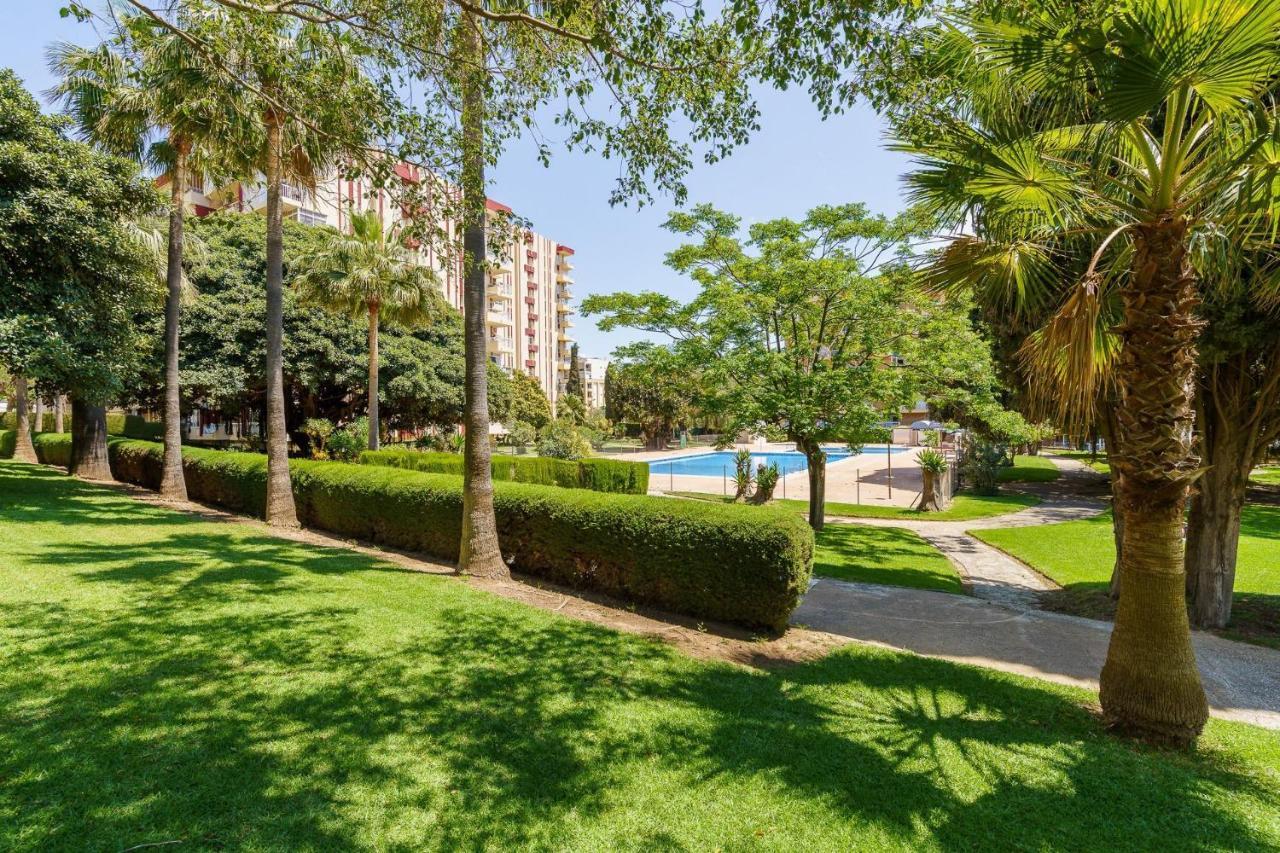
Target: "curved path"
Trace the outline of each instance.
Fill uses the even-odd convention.
[[[975,597],[1015,607],[1031,609],[1036,607],[1040,592],[1057,588],[1054,583],[1015,559],[969,535],[966,530],[1044,525],[1088,518],[1103,512],[1107,505],[1101,497],[1093,497],[1088,493],[1100,491],[1101,476],[1077,460],[1050,456],[1061,472],[1059,479],[1050,483],[1024,485],[1023,490],[1041,497],[1041,504],[1013,513],[966,521],[934,521],[870,518],[831,518],[832,522],[908,529],[915,532],[950,558],[956,566],[964,582]]]
[[[955,563],[976,597],[815,577],[792,623],[863,641],[877,642],[931,656],[988,667],[1096,690],[1110,635],[1112,623],[1035,610],[1037,594],[1055,585],[1018,561],[966,534],[964,530],[1038,525],[1091,517],[1106,508],[1102,498],[1080,497],[1079,491],[1097,490],[1099,476],[1075,459],[1053,458],[1064,474],[1058,482],[1027,487],[1043,497],[1040,505],[1012,514],[970,521],[940,522],[848,518],[836,522],[911,529],[945,552]],[[1214,716],[1280,729],[1280,651],[1234,642],[1201,632],[1192,632],[1197,659]]]

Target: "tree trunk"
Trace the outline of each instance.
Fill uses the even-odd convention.
[[[69,473],[85,480],[114,481],[110,468],[107,441],[106,405],[91,405],[80,398],[72,396],[72,437]]]
[[[921,497],[915,509],[924,512],[936,512],[942,510],[945,500],[942,495],[942,482],[941,475],[930,470],[922,468],[923,482]]]
[[[511,576],[500,552],[494,507],[487,399],[487,369],[486,294],[487,279],[485,157],[485,73],[480,21],[468,14],[460,20],[463,70],[462,113],[463,145],[462,160],[465,362],[465,416],[463,519],[458,570],[480,577],[503,579]]]
[[[1116,511],[1124,524],[1120,600],[1099,687],[1103,713],[1113,728],[1142,737],[1180,743],[1193,742],[1207,720],[1207,703],[1195,662],[1186,609],[1182,530],[1188,486],[1195,476],[1199,462],[1193,451],[1195,344],[1199,329],[1193,273],[1186,252],[1186,223],[1179,219],[1164,219],[1137,227],[1131,277],[1121,290],[1124,310],[1121,351],[1116,372],[1120,398],[1116,411],[1118,445],[1110,460],[1119,475]]]
[[[266,114],[267,140],[266,171],[267,192],[266,297],[266,448],[268,475],[265,517],[268,523],[275,527],[294,528],[299,526],[292,490],[288,456],[289,440],[286,422],[283,374],[283,233],[281,199],[282,166],[281,161],[283,117],[273,110]]]
[[[1249,460],[1224,457],[1207,469],[1199,482],[1199,491],[1192,499],[1188,519],[1186,553],[1186,589],[1189,617],[1192,624],[1204,628],[1225,628],[1230,620],[1242,511],[1247,487]]]
[[[16,438],[15,449],[13,458],[18,461],[33,463],[38,462],[31,435],[31,427],[28,409],[27,389],[28,381],[25,375],[18,374],[14,376],[15,394],[15,422]]]
[[[803,441],[797,443],[806,458],[809,489],[808,523],[815,532],[821,531],[825,523],[825,470],[826,456],[819,444],[813,441]]]
[[[1119,600],[1121,579],[1120,564],[1123,551],[1124,529],[1123,518],[1118,511],[1120,488],[1119,482],[1120,476],[1118,469],[1112,464],[1109,480],[1112,499],[1113,515],[1113,537],[1116,556],[1108,592],[1113,600]],[[1098,429],[1106,443],[1109,456],[1114,453],[1118,445],[1116,435],[1116,418],[1114,405],[1108,403],[1102,407]]]
[[[183,197],[186,184],[187,143],[181,139],[173,140],[176,157],[171,183],[167,267],[167,289],[165,305],[165,351],[163,424],[164,428],[164,451],[159,493],[163,499],[171,501],[187,501],[187,495],[182,460],[179,355],[180,338],[179,325],[182,291],[182,272],[184,228],[184,210]]]
[[[35,388],[32,430],[33,433],[40,433],[45,431],[44,426],[44,418],[45,412],[43,400],[38,388]]]
[[[375,451],[379,449],[380,426],[379,421],[379,356],[378,325],[379,309],[375,303],[369,310],[368,343],[369,354],[368,377],[368,419],[369,423],[368,440],[368,449]]]
[[[66,404],[65,395],[59,394],[55,395],[53,402],[55,423],[55,432],[60,433],[64,433],[64,415]]]

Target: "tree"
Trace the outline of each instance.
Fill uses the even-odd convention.
[[[704,204],[669,217],[667,228],[696,240],[668,254],[668,266],[695,279],[702,292],[686,305],[656,293],[590,296],[582,304],[584,315],[603,313],[602,330],[624,325],[671,336],[684,369],[701,364],[705,373],[700,402],[706,409],[728,416],[732,433],[765,425],[782,430],[806,457],[809,481],[809,523],[817,531],[825,524],[825,442],[859,445],[884,413],[912,400],[926,377],[943,364],[945,347],[976,339],[964,330],[964,314],[927,298],[913,286],[909,272],[897,262],[920,223],[910,214],[895,220],[869,214],[864,205],[814,207],[802,222],[780,219],[751,225],[744,241],[739,236],[739,219]],[[962,318],[944,334],[931,333],[938,315]]]
[[[638,423],[645,447],[654,450],[664,449],[676,426],[686,421],[692,413],[699,375],[669,348],[643,343],[619,348],[606,371],[606,412],[608,419],[617,423]]]
[[[300,274],[295,282],[303,301],[355,317],[367,317],[368,333],[368,449],[377,451],[379,444],[378,328],[380,320],[393,325],[412,326],[426,322],[444,313],[446,306],[438,290],[438,280],[433,270],[418,262],[394,232],[388,233],[376,211],[350,212],[350,235],[335,234],[321,252],[299,258]]]
[[[950,35],[975,68],[964,81],[964,103],[936,141],[914,146],[924,165],[912,178],[917,194],[954,218],[965,215],[1004,242],[1080,246],[1066,235],[1091,233],[1080,288],[1085,294],[1116,287],[1123,318],[1114,375],[1119,398],[1112,466],[1118,473],[1116,511],[1123,521],[1120,600],[1100,687],[1104,714],[1113,727],[1143,736],[1185,742],[1196,738],[1208,714],[1191,644],[1185,603],[1182,528],[1189,487],[1201,470],[1194,448],[1194,390],[1200,325],[1194,254],[1206,250],[1230,256],[1268,242],[1275,209],[1273,119],[1264,95],[1275,83],[1280,4],[1266,2],[1222,8],[1201,0],[1135,0],[1099,22],[1055,6],[1012,20],[969,19]]]
[[[522,6],[483,4],[467,0],[413,0],[389,4],[350,4],[343,0],[250,4],[229,0],[199,0],[202,8],[214,6],[236,21],[258,21],[270,17],[300,21],[357,44],[363,67],[372,70],[377,91],[368,103],[392,106],[386,114],[365,121],[377,137],[397,140],[399,157],[420,163],[434,176],[407,205],[412,209],[452,210],[446,218],[461,224],[461,241],[427,224],[462,257],[467,335],[467,405],[461,571],[493,577],[509,576],[499,550],[488,453],[487,368],[484,301],[488,264],[485,172],[512,134],[526,128],[538,143],[542,160],[551,154],[534,118],[549,102],[560,104],[555,117],[570,147],[599,151],[622,161],[613,201],[651,198],[655,189],[682,197],[681,178],[691,165],[695,143],[709,162],[724,156],[755,128],[756,110],[748,91],[748,58],[740,54],[734,29],[702,11],[671,8],[660,0],[553,3]],[[268,94],[274,109],[307,117],[306,102],[269,86],[254,85]],[[216,34],[198,37],[208,60],[216,65],[234,40]],[[180,30],[184,27],[144,0],[128,0]],[[597,118],[601,97],[613,100],[615,121]],[[411,103],[401,102],[406,87],[422,97]],[[88,15],[83,3],[75,2],[72,11]],[[388,175],[393,164],[382,163],[381,174]]]
[[[43,391],[71,394],[74,409],[71,472],[90,479],[111,479],[105,440],[105,405],[118,396],[136,371],[141,350],[136,315],[157,302],[151,257],[128,223],[155,210],[156,196],[131,162],[94,151],[90,146],[66,139],[63,120],[46,117],[10,71],[0,72],[0,171],[6,178],[0,185],[0,280],[6,295],[0,302],[0,358],[14,375],[36,380]]]
[[[164,381],[164,460],[158,492],[167,500],[186,500],[186,488],[182,465],[179,359],[180,340],[179,321],[183,291],[183,245],[184,197],[190,177],[203,175],[215,161],[220,147],[233,144],[239,122],[234,89],[226,88],[187,41],[142,15],[122,17],[114,39],[91,49],[60,42],[50,49],[50,65],[61,79],[54,91],[74,120],[82,135],[111,153],[163,167],[168,175],[169,199],[166,274]]]
[[[527,423],[539,431],[548,425],[552,419],[550,403],[537,380],[533,377],[518,371],[510,374],[511,400],[509,411],[511,420]]]
[[[563,394],[567,396],[572,395],[581,401],[583,396],[581,366],[579,358],[579,346],[576,342],[571,345],[570,355],[569,374],[563,389]]]
[[[586,407],[582,398],[574,394],[566,393],[559,400],[559,417],[570,422],[576,426],[580,426],[585,423],[587,414]]]

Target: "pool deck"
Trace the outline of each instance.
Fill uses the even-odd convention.
[[[827,464],[826,500],[831,501],[887,506],[908,506],[918,500],[922,486],[922,477],[914,458],[921,448],[910,447],[892,454],[868,452]],[[732,476],[706,476],[670,474],[657,470],[650,475],[650,493],[662,493],[686,491],[714,494],[733,494]],[[665,461],[715,452],[713,447],[700,446],[678,450],[620,454],[611,457],[636,462]],[[804,469],[781,478],[774,497],[792,499],[808,499],[808,473]],[[794,452],[794,445],[789,443],[754,443],[745,445],[736,445],[728,450],[747,449],[755,453]],[[892,458],[892,481],[889,477],[890,465],[888,458]]]

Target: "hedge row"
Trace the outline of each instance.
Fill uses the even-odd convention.
[[[813,556],[813,534],[798,515],[746,507],[502,482],[495,485],[495,508],[504,555],[514,570],[571,586],[587,588],[698,617],[781,631],[807,587]],[[290,465],[300,521],[309,527],[453,560],[457,560],[463,508],[460,478],[383,466],[294,460]],[[193,500],[261,516],[265,505],[266,459],[263,455],[183,448],[188,494]],[[163,448],[154,442],[112,439],[109,444],[113,471],[118,479],[154,488],[160,481]],[[54,460],[56,442],[69,453],[69,436],[41,436],[43,458]]]
[[[5,429],[0,429],[0,458],[8,459],[13,457],[16,447],[16,438],[17,434],[15,430]]]
[[[163,424],[159,422],[151,422],[138,415],[130,415],[119,413],[107,413],[106,418],[108,434],[142,439],[163,440]],[[42,419],[42,425],[35,428],[35,432],[54,432],[56,425],[56,417],[54,413],[45,410]],[[16,430],[16,412],[9,411],[0,416],[0,427],[4,430]],[[70,411],[64,414],[64,431],[70,428]],[[35,416],[33,410],[29,415],[33,423]]]
[[[573,461],[541,457],[494,455],[491,465],[494,480],[585,489],[594,491],[644,495],[648,492],[649,464],[617,460],[592,458]],[[362,464],[403,468],[431,473],[440,473],[461,476],[463,468],[462,454],[393,450],[363,451],[359,460]]]

